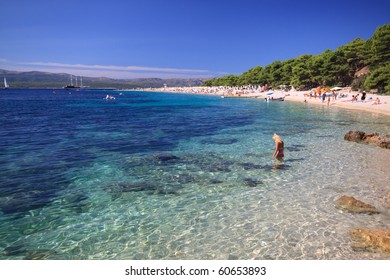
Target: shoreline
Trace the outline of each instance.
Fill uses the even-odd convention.
[[[313,104],[325,106],[328,106],[328,96],[323,103],[319,97],[315,98],[309,96],[310,91],[291,91],[287,92],[281,91],[274,91],[273,95],[268,95],[269,92],[261,92],[255,89],[247,88],[210,87],[166,87],[168,88],[142,89],[145,91],[167,92],[172,93],[202,94],[203,95],[214,95],[229,98],[266,98],[269,96],[275,98],[284,97],[284,101],[303,102],[306,100],[308,104]],[[332,97],[329,103],[329,107],[337,107],[345,109],[358,110],[390,116],[390,95],[380,95],[369,93],[367,93],[365,102],[362,102],[360,98],[362,94],[357,91],[351,91],[350,88],[345,88],[337,92],[338,96],[334,101]],[[352,96],[359,94],[358,101],[352,101]],[[380,98],[380,104],[372,104],[376,98]],[[338,97],[344,94],[344,97],[340,98]]]

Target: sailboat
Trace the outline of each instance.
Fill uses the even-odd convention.
[[[4,89],[8,89],[9,88],[9,84],[8,86],[5,76],[4,79]]]
[[[77,75],[76,78],[76,85],[73,85],[73,78],[71,74],[70,78],[71,80],[71,84],[69,85],[64,86],[63,88],[68,89],[73,89],[77,88],[77,89],[81,87],[79,86],[77,86]]]

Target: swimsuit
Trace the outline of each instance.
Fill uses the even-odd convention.
[[[276,158],[283,158],[284,156],[284,144],[282,141],[281,145],[278,150],[278,154],[277,154]]]

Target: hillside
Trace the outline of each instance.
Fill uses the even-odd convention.
[[[82,77],[83,86],[86,86],[92,88],[116,88],[120,89],[125,88],[151,88],[163,87],[165,83],[169,86],[200,86],[206,79],[170,79],[150,78],[128,79],[114,79],[103,77],[96,78],[92,77]],[[70,74],[62,73],[62,74],[43,72],[35,71],[25,72],[9,71],[4,69],[0,69],[0,77],[2,76],[6,77],[7,81],[11,88],[60,88],[69,84],[70,84]],[[78,83],[80,83],[80,77],[78,77]],[[75,85],[75,78],[73,78],[73,82]]]
[[[229,86],[266,85],[269,87],[283,87],[290,85],[300,89],[308,89],[320,86],[324,87],[343,86],[352,86],[353,89],[368,90],[376,91],[382,93],[390,93],[390,23],[377,28],[372,37],[367,40],[359,38],[339,47],[333,51],[329,49],[318,55],[304,54],[298,57],[282,61],[277,60],[263,67],[257,66],[238,76],[230,75],[206,81],[204,85],[209,86]]]

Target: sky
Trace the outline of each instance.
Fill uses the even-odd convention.
[[[359,37],[366,40],[372,36],[377,27],[390,23],[390,0],[329,0],[325,1],[261,0],[138,0],[11,0],[0,0],[0,69],[20,71],[41,71],[93,77],[128,78],[207,78],[231,74],[238,75],[256,66],[265,66],[276,60],[282,61],[305,54],[318,55],[327,49],[333,50]]]

